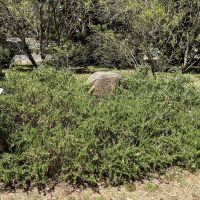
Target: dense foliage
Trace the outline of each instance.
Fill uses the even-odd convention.
[[[16,1],[12,0],[0,1],[0,18],[1,30],[8,36],[20,37],[24,42],[26,37],[35,37],[40,43],[40,52],[43,58],[50,53],[55,55],[56,67],[59,62],[59,67],[98,65],[122,68],[134,67],[144,62],[144,56],[150,65],[153,71],[158,70],[162,70],[172,65],[181,66],[184,72],[191,67],[199,64],[200,55],[199,51],[200,41],[200,28],[199,24],[200,18],[200,0],[194,0],[190,1],[186,0],[148,0],[144,1],[134,0],[78,0],[74,1],[68,0],[55,0],[51,1],[45,0],[20,0]]]
[[[102,99],[98,99],[90,96],[83,77],[76,77],[68,71],[39,68],[28,74],[23,74],[11,71],[5,80],[0,82],[0,87],[4,87],[4,92],[0,97],[0,180],[14,187],[21,185],[25,187],[35,184],[41,186],[51,180],[63,180],[75,183],[84,183],[95,184],[101,180],[106,180],[114,184],[118,184],[125,181],[145,176],[152,172],[176,165],[195,169],[200,167],[200,94],[188,79],[177,73],[159,77],[155,80],[145,69],[133,74],[126,75],[115,94]]]

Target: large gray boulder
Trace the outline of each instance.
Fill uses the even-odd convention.
[[[39,42],[34,38],[25,38],[25,41],[27,45],[28,45],[30,50],[35,53],[38,51],[39,51]]]
[[[12,60],[11,63],[12,66],[31,66],[33,65],[31,61],[29,59],[27,55],[15,55]],[[48,54],[44,60],[42,59],[40,54],[37,54],[33,53],[32,56],[36,63],[39,65],[46,61],[50,61],[52,60],[52,56]]]
[[[111,94],[113,93],[116,87],[119,83],[122,77],[118,73],[110,72],[97,72],[93,74],[89,77],[89,78],[87,82],[90,86],[91,87],[90,90],[91,95],[99,97],[102,97],[106,95]]]
[[[32,64],[32,63],[29,59],[27,55],[15,55],[12,60],[11,65],[14,66],[31,66]],[[41,64],[42,63],[42,59],[40,55],[38,54],[32,54],[33,58],[37,64]]]
[[[24,45],[23,41],[19,38],[18,37],[14,37],[6,38],[6,35],[4,34],[0,34],[0,47],[3,47],[7,49],[9,53],[9,55],[5,58],[3,59],[2,60],[0,55],[0,65],[4,65],[8,67],[10,64],[17,65],[32,65],[32,63],[31,63],[26,55],[26,53],[24,50]],[[33,58],[35,59],[36,63],[40,64],[42,61],[41,57],[42,56],[38,55],[39,49],[39,45],[38,41],[34,38],[25,38],[25,41],[28,46],[30,50],[33,54]]]
[[[7,48],[9,48],[12,54],[15,55],[23,55],[24,53],[24,45],[21,39],[16,37],[12,38],[7,38],[6,40],[6,44]],[[25,38],[25,41],[29,48],[33,53],[37,53],[39,50],[39,42],[34,38]]]

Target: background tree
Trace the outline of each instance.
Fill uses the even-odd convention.
[[[8,35],[21,38],[24,44],[25,51],[34,65],[36,66],[26,43],[25,38],[30,37],[36,38],[40,44],[40,53],[43,60],[47,54],[53,54],[56,61],[53,65],[62,67],[95,65],[122,68],[133,68],[142,63],[147,61],[150,65],[154,75],[156,70],[163,70],[172,66],[180,66],[184,72],[194,65],[199,65],[200,28],[199,24],[200,18],[200,2],[197,0],[187,1],[189,0],[166,0],[147,0],[143,1],[135,0],[75,0],[20,0],[16,1],[12,0],[0,1],[0,7],[1,11],[0,16],[1,29]]]
[[[29,1],[14,1],[10,0],[4,1],[0,0],[0,11],[1,9],[0,16],[0,23],[2,24],[2,28],[4,32],[8,35],[20,38],[23,44],[23,49],[24,51],[27,55],[34,66],[37,67],[37,65],[32,55],[28,45],[27,44],[25,39],[29,36],[36,32],[36,29],[35,29],[31,19],[34,19],[34,13],[30,12],[31,6]]]

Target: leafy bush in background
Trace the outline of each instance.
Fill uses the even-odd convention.
[[[86,65],[91,64],[96,66],[100,66],[115,67],[119,69],[133,68],[136,63],[135,63],[133,50],[134,50],[128,38],[125,39],[121,36],[114,33],[114,31],[97,31],[97,32],[91,35],[87,38],[87,43],[86,47],[88,50],[88,54],[86,60],[88,63],[84,64]]]
[[[10,53],[8,49],[4,47],[0,44],[0,78],[2,76],[2,72],[3,66],[9,59],[9,55]]]
[[[0,96],[0,138],[7,142],[0,154],[0,181],[13,186],[45,185],[49,180],[63,180],[75,183],[86,183],[95,185],[99,180],[107,180],[113,184],[118,184],[125,181],[146,176],[150,172],[158,171],[174,165],[196,169],[200,167],[200,98],[199,93],[188,79],[178,74],[170,74],[167,78],[162,76],[155,79],[150,76],[146,70],[125,76],[115,94],[102,99],[97,99],[90,96],[84,78],[76,77],[68,71],[58,71],[51,69],[40,68],[28,74],[23,74],[11,71],[5,80],[0,82],[0,87],[5,88],[5,93]]]
[[[52,60],[47,64],[59,69],[64,68],[83,67],[92,65],[97,66],[104,66],[113,68],[114,67],[120,69],[133,68],[137,61],[135,59],[135,53],[131,45],[129,40],[127,38],[125,39],[116,34],[112,31],[107,31],[109,32],[104,31],[100,32],[97,28],[98,31],[91,35],[86,38],[86,44],[77,43],[69,42],[61,47],[54,45],[49,46],[48,54],[52,55]]]

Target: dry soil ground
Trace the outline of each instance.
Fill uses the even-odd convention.
[[[144,180],[143,182],[137,182],[129,184],[125,184],[119,187],[106,187],[100,186],[97,191],[90,189],[76,189],[76,190],[69,186],[64,184],[56,186],[55,190],[52,192],[47,192],[45,196],[44,193],[39,194],[37,190],[33,190],[27,193],[20,190],[13,192],[0,191],[0,200],[63,200],[200,200],[200,171],[192,173],[178,169],[174,169],[169,171],[165,175],[157,177],[152,178],[148,180]]]

